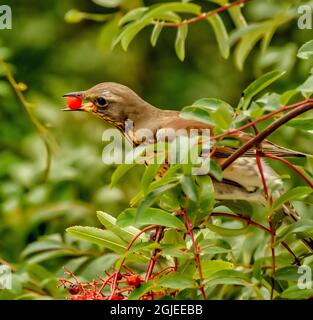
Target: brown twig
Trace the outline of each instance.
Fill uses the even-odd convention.
[[[145,278],[145,282],[149,280],[151,276],[155,265],[157,260],[158,254],[160,251],[160,249],[154,249],[153,253],[150,260],[147,270]],[[160,242],[163,236],[163,233],[165,228],[163,227],[159,227],[156,233],[156,237],[155,242]]]
[[[223,6],[211,11],[203,13],[195,17],[178,22],[165,22],[153,21],[153,24],[156,24],[160,26],[167,27],[177,27],[183,25],[185,25],[198,22],[207,19],[212,16],[217,14],[228,10],[233,7],[246,3],[252,0],[238,0]]]
[[[272,235],[273,232],[274,231],[254,221],[249,218],[243,217],[238,215],[226,213],[220,213],[214,212],[210,214],[210,216],[217,217],[225,217],[235,219],[241,221],[258,228],[264,231],[270,235]],[[281,244],[284,248],[286,248],[289,253],[293,256],[297,264],[299,265],[301,264],[298,258],[291,249],[286,242],[282,241]]]
[[[199,250],[198,245],[195,239],[192,227],[191,226],[189,218],[187,213],[185,209],[181,207],[181,211],[184,218],[186,227],[192,242],[194,250],[194,255],[196,264],[198,269],[200,281],[200,289],[203,299],[206,300],[206,296],[203,283],[203,275],[201,263],[200,258]]]
[[[281,162],[287,165],[294,171],[299,174],[308,185],[313,189],[313,183],[297,168],[287,160],[283,158],[274,155],[266,154],[262,154],[262,158],[263,157],[276,160]]]
[[[291,105],[282,107],[279,109],[271,112],[261,117],[257,118],[257,119],[246,124],[238,128],[230,130],[221,134],[212,137],[211,139],[214,140],[220,140],[221,138],[233,135],[248,128],[252,127],[259,123],[271,118],[281,113],[295,109],[307,103],[313,102],[313,99],[308,99]]]
[[[261,132],[253,138],[252,138],[225,160],[221,166],[222,170],[225,170],[229,166],[237,159],[245,153],[250,149],[258,145],[268,136],[284,124],[303,113],[312,109],[313,109],[313,100],[309,101],[294,110],[293,110],[277,119]]]
[[[210,214],[210,216],[217,217],[225,217],[232,218],[238,220],[239,220],[248,224],[248,225],[252,225],[270,234],[271,234],[271,230],[260,224],[248,218],[243,217],[238,215],[225,213],[220,213],[214,212]]]
[[[269,204],[269,207],[271,211],[269,212],[268,221],[271,232],[271,245],[272,267],[271,288],[271,300],[273,299],[274,295],[275,279],[276,261],[274,244],[275,242],[276,231],[274,226],[272,222],[272,209],[273,199],[271,195],[269,195],[268,190],[267,183],[266,181],[264,172],[261,159],[261,154],[258,147],[258,149],[256,153],[256,161],[257,165],[260,175],[263,186],[264,196],[266,200]]]
[[[256,160],[257,166],[261,177],[262,185],[263,183],[264,196],[267,201],[271,201],[269,199],[269,197],[268,189],[266,181],[262,164],[261,160],[261,156],[259,151],[257,151],[256,154]]]
[[[120,271],[124,264],[126,259],[126,254],[130,249],[136,240],[145,232],[158,227],[157,225],[152,225],[143,229],[137,234],[132,238],[128,245],[126,249],[125,255],[120,264],[114,275],[114,278],[112,284],[111,299],[114,294],[115,294],[116,286],[118,280],[118,276],[120,272]]]
[[[44,172],[44,182],[47,178],[50,170],[51,162],[51,157],[52,151],[56,150],[58,146],[54,138],[50,133],[48,129],[42,124],[40,122],[32,113],[31,108],[32,104],[27,101],[23,93],[21,88],[21,84],[16,81],[13,76],[8,66],[4,60],[0,58],[0,65],[3,69],[6,77],[17,96],[28,116],[30,120],[40,135],[45,145],[47,154],[47,161],[46,168]]]

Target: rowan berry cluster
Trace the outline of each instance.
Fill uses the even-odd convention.
[[[59,279],[59,287],[63,286],[67,290],[70,295],[67,299],[72,300],[125,300],[134,289],[139,287],[143,281],[144,281],[140,275],[134,273],[125,266],[125,272],[114,272],[110,273],[106,272],[106,277],[102,278],[97,275],[97,279],[90,282],[80,282],[78,278],[69,270],[65,269],[65,273],[71,278],[68,279]],[[156,297],[161,297],[165,293],[161,292],[153,293],[154,292],[149,292],[140,298],[143,300],[152,300]]]

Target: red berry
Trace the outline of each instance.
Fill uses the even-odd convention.
[[[137,288],[141,283],[141,279],[139,275],[134,275],[127,277],[127,279],[126,280],[128,284],[129,285],[133,286]]]
[[[87,297],[82,295],[73,295],[75,296],[71,296],[70,299],[71,300],[87,300]]]
[[[123,296],[118,294],[117,295],[113,295],[110,300],[123,300]]]
[[[70,294],[72,295],[76,295],[80,292],[80,288],[75,284],[71,284],[67,289]]]
[[[67,97],[67,102],[66,102],[68,107],[73,110],[78,109],[80,108],[82,103],[82,99],[81,98],[73,97]]]

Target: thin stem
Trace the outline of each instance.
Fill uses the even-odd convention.
[[[287,165],[293,170],[300,175],[307,184],[313,189],[313,183],[297,168],[287,160],[283,158],[278,157],[278,156],[267,154],[262,154],[262,158],[263,157],[271,159],[277,160]]]
[[[264,231],[270,235],[272,235],[272,230],[254,221],[249,218],[246,218],[238,215],[226,213],[220,213],[214,212],[209,215],[211,216],[219,217],[223,217],[232,218],[241,221],[258,228]],[[299,265],[301,264],[298,258],[291,249],[286,242],[282,241],[281,244],[284,248],[286,248],[289,253],[294,257],[297,264]]]
[[[126,249],[126,253],[128,252],[136,240],[144,233],[152,229],[154,229],[158,227],[157,225],[152,225],[143,229],[136,235],[132,238],[128,245]],[[122,267],[125,262],[126,256],[125,256],[121,262],[118,271],[120,271]]]
[[[118,268],[114,274],[114,279],[113,279],[111,292],[110,299],[112,298],[115,293],[116,289],[117,286],[116,286],[118,278],[118,276],[123,265],[124,265],[126,258],[126,254],[130,249],[134,243],[140,236],[143,233],[152,229],[158,228],[158,226],[156,225],[152,225],[143,229],[137,234],[132,238],[128,245],[126,250],[125,255],[122,260]]]
[[[185,222],[186,227],[192,242],[194,250],[194,255],[196,264],[199,272],[200,282],[200,289],[203,299],[206,300],[206,296],[203,283],[203,275],[202,268],[200,260],[199,248],[194,236],[193,229],[192,229],[188,215],[185,209],[183,208],[182,207],[181,211],[183,215]]]
[[[0,64],[4,71],[5,75],[16,94],[33,125],[34,125],[41,137],[45,145],[47,154],[47,161],[46,168],[44,174],[44,182],[47,178],[48,174],[50,170],[51,162],[51,151],[57,149],[57,144],[53,137],[44,125],[42,125],[36,117],[32,114],[31,109],[32,104],[27,101],[23,93],[19,83],[17,83],[12,74],[9,68],[4,60],[0,58]]]
[[[262,166],[260,153],[261,152],[257,151],[256,156],[256,160],[257,166],[261,177],[262,185],[263,183],[264,196],[267,201],[269,200],[269,196],[268,189],[265,177],[263,168]]]
[[[172,271],[176,271],[176,266],[169,266],[159,271],[154,274],[153,275],[150,279],[153,279],[162,273],[164,273],[164,272],[172,270]]]
[[[274,246],[276,233],[272,220],[272,213],[270,213],[270,214],[268,217],[269,224],[271,231],[271,247],[272,265],[272,269],[271,288],[271,300],[273,300],[274,296],[275,279],[276,267],[276,261],[275,250]]]
[[[268,201],[270,209],[271,210],[268,217],[268,220],[271,232],[271,248],[272,264],[272,268],[271,289],[271,300],[273,299],[274,293],[275,279],[276,261],[274,244],[275,242],[275,237],[276,231],[272,222],[272,205],[273,201],[271,196],[269,196],[268,189],[266,181],[262,164],[261,159],[260,151],[258,150],[257,149],[256,155],[256,159],[257,165],[261,178],[263,186],[264,194],[265,199]]]
[[[225,170],[229,166],[237,159],[245,153],[250,149],[258,145],[268,136],[284,124],[292,119],[309,110],[313,109],[313,100],[310,101],[282,116],[276,120],[261,132],[253,138],[247,142],[223,162],[221,166],[222,170]]]
[[[145,282],[149,280],[151,276],[155,265],[157,260],[158,254],[161,251],[158,249],[154,249],[153,253],[150,260],[147,270],[145,278]],[[164,228],[165,227],[159,227],[156,233],[156,238],[155,242],[160,242],[163,236]]]
[[[308,99],[291,105],[282,107],[279,109],[275,111],[273,111],[263,116],[240,127],[212,137],[211,139],[214,140],[218,140],[224,137],[228,136],[233,135],[250,127],[252,127],[259,123],[271,118],[281,113],[295,109],[307,103],[313,102],[313,99]]]
[[[210,216],[217,217],[225,217],[232,218],[238,220],[239,220],[248,224],[248,225],[252,225],[270,234],[271,234],[271,230],[260,224],[252,220],[251,219],[236,215],[232,214],[224,213],[220,213],[214,212],[210,214]]]
[[[234,7],[248,2],[252,0],[238,0],[221,7],[220,7],[216,9],[205,13],[201,13],[201,14],[195,17],[178,22],[165,22],[153,21],[153,24],[156,24],[160,26],[167,27],[178,27],[182,25],[185,25],[198,22],[206,19],[212,16],[217,14],[228,10],[233,7]]]

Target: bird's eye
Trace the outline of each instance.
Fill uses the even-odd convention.
[[[104,107],[108,105],[107,100],[105,98],[101,97],[100,97],[96,99],[96,104],[100,107]]]

